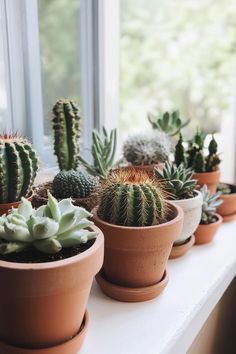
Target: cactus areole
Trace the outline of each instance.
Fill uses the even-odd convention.
[[[26,197],[30,194],[32,185],[36,176],[38,168],[38,158],[29,141],[22,137],[15,135],[8,135],[0,135],[0,204],[10,203],[18,201],[23,197]]]
[[[80,119],[81,119],[79,107],[71,100],[63,99],[59,99],[56,103],[53,108],[53,120],[52,118],[54,133],[54,151],[57,158],[60,170],[76,170],[78,165],[79,153],[79,142],[78,142],[80,135]]]

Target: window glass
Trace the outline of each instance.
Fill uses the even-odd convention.
[[[7,103],[6,84],[5,72],[4,59],[3,36],[3,27],[2,18],[1,7],[0,10],[0,132],[2,132],[7,129],[11,125],[10,122],[7,122]]]

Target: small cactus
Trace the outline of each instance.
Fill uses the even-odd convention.
[[[92,215],[83,208],[74,206],[70,199],[65,199],[59,202],[48,192],[48,201],[47,205],[41,206],[38,210],[33,209],[31,203],[22,197],[22,202],[17,209],[12,209],[9,215],[0,217],[0,254],[7,254],[16,252],[20,252],[24,250],[34,248],[43,253],[53,254],[59,252],[63,248],[67,248],[80,245],[81,243],[85,243],[90,239],[96,238],[96,233],[87,229],[93,223],[87,219]]]
[[[70,198],[68,197],[77,198],[84,198],[88,197],[95,192],[98,187],[98,178],[91,176],[87,173],[78,171],[71,170],[69,171],[62,171],[57,174],[54,178],[53,183],[53,189],[54,193],[57,198]]]
[[[148,165],[157,164],[161,162],[165,162],[168,158],[170,153],[171,147],[170,141],[165,133],[158,131],[150,134],[139,134],[129,137],[125,142],[123,146],[123,154],[126,160],[133,165]]]
[[[219,183],[217,187],[217,192],[221,192],[223,195],[227,195],[231,194],[231,189],[229,185],[225,183]]]
[[[170,113],[169,112],[165,112],[162,116],[158,116],[156,117],[150,113],[148,115],[148,119],[151,124],[153,129],[157,129],[161,131],[162,131],[170,136],[174,136],[180,133],[181,129],[188,125],[190,121],[190,119],[187,120],[183,123],[180,117],[179,111],[174,111]]]
[[[127,226],[147,226],[159,224],[165,221],[167,213],[167,205],[165,200],[163,191],[158,182],[151,179],[145,171],[136,171],[132,169],[116,170],[109,176],[101,193],[101,199],[98,211],[98,216],[105,221],[113,224]]]
[[[88,173],[94,176],[97,176],[102,179],[106,179],[108,175],[114,164],[117,142],[117,133],[116,129],[111,130],[109,135],[107,131],[104,126],[101,133],[96,132],[98,131],[93,131],[92,138],[92,144],[91,151],[93,159],[93,164],[90,164],[81,157],[79,158],[81,162],[86,169]]]
[[[52,118],[54,133],[54,151],[57,158],[60,170],[66,170],[77,169],[79,158],[79,142],[78,142],[80,135],[80,119],[81,119],[79,107],[71,100],[65,99],[61,99],[56,102],[53,108],[53,120]]]
[[[22,137],[15,135],[0,135],[0,203],[9,203],[19,201],[22,196],[27,197],[30,193],[39,165],[37,156],[28,140]]]
[[[200,224],[209,224],[215,222],[217,219],[216,215],[215,215],[217,207],[222,204],[222,200],[218,198],[221,196],[222,192],[220,191],[214,194],[210,194],[209,189],[208,191],[207,185],[204,185],[200,190],[202,194],[203,199],[202,210],[201,220]]]
[[[184,165],[186,164],[185,150],[183,144],[183,138],[181,132],[179,135],[179,139],[175,147],[175,162],[177,166]]]

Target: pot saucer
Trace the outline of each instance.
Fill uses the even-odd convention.
[[[123,287],[110,282],[106,279],[103,271],[101,271],[96,275],[96,280],[104,294],[116,300],[124,302],[140,302],[150,300],[160,295],[165,288],[168,282],[169,278],[167,271],[165,270],[163,277],[161,281],[153,285],[145,287],[135,288]]]
[[[87,330],[89,319],[88,313],[87,310],[86,310],[82,324],[79,331],[77,335],[76,335],[71,339],[58,345],[52,347],[36,349],[24,348],[13,346],[0,341],[0,354],[77,354],[81,347],[85,337]]]
[[[195,241],[195,236],[193,235],[187,239],[185,243],[177,245],[174,244],[171,251],[169,258],[170,259],[174,259],[182,256],[194,245]]]
[[[228,222],[234,220],[236,217],[236,213],[233,213],[233,214],[222,216],[223,220],[223,222]]]

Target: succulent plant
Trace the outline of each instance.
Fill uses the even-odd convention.
[[[155,131],[155,132],[147,134],[139,134],[129,137],[125,142],[123,146],[123,154],[126,160],[133,165],[149,165],[156,164],[161,162],[165,162],[168,158],[170,153],[171,147],[170,141],[165,133],[159,131]]]
[[[182,165],[180,164],[184,165],[186,164],[186,160],[185,151],[183,143],[183,138],[181,132],[179,135],[179,139],[175,147],[175,152],[174,154],[175,158],[175,162],[177,166]]]
[[[217,191],[221,192],[224,196],[225,195],[231,194],[231,189],[229,185],[224,183],[219,183],[217,187]]]
[[[107,131],[104,126],[101,134],[96,131],[93,131],[92,136],[92,144],[91,151],[93,159],[93,164],[90,164],[81,157],[79,158],[81,162],[84,166],[89,174],[100,177],[100,178],[105,180],[114,164],[117,142],[117,133],[116,129],[111,130],[109,135]]]
[[[19,201],[22,196],[27,196],[30,194],[32,185],[36,176],[39,164],[37,156],[30,143],[27,139],[16,135],[8,135],[0,135],[0,203],[9,203]]]
[[[71,100],[67,99],[61,99],[56,102],[53,108],[53,120],[52,118],[54,133],[54,151],[57,158],[60,170],[66,170],[77,169],[79,158],[79,145],[78,141],[80,136],[80,119],[81,119],[79,107]]]
[[[74,206],[70,199],[65,199],[59,202],[48,192],[48,204],[37,209],[33,209],[31,203],[23,197],[22,202],[17,209],[12,209],[9,215],[0,217],[0,254],[7,254],[16,252],[20,252],[26,249],[34,248],[41,252],[51,254],[58,253],[61,249],[80,245],[82,243],[86,243],[88,240],[96,237],[96,233],[87,229],[92,223],[88,218],[92,215],[83,208]]]
[[[101,198],[98,210],[98,216],[105,221],[113,224],[127,226],[146,226],[155,225],[164,222],[167,214],[167,206],[162,189],[158,182],[150,178],[147,172],[141,171],[137,171],[131,168],[126,169],[117,170],[110,174],[101,193]]]
[[[169,197],[177,200],[184,199],[192,198],[195,196],[195,192],[197,181],[192,179],[191,178],[193,173],[190,169],[186,169],[183,165],[179,165],[178,167],[174,165],[170,165],[170,163],[166,162],[162,171],[155,167],[154,173],[155,177],[163,184],[164,191],[167,192]]]
[[[99,183],[97,178],[90,175],[86,172],[83,172],[71,170],[69,171],[60,171],[54,178],[53,183],[53,187],[54,195],[59,198],[70,198],[68,197],[77,198],[84,198],[88,197],[95,192],[97,188]]]
[[[209,224],[214,222],[218,219],[217,218],[215,214],[216,212],[216,208],[223,202],[219,198],[222,193],[219,191],[214,194],[210,194],[209,189],[208,191],[207,185],[204,185],[200,190],[202,194],[203,199],[202,210],[201,220],[200,224]]]
[[[148,119],[151,124],[153,129],[158,129],[158,130],[162,131],[170,136],[174,136],[178,134],[181,130],[183,128],[189,124],[190,120],[190,119],[187,120],[183,123],[180,117],[179,111],[174,111],[170,113],[166,112],[160,116],[154,116],[153,114],[149,113],[148,115]]]
[[[212,135],[212,138],[209,144],[208,149],[209,153],[205,161],[206,166],[205,168],[206,172],[210,172],[218,170],[219,166],[219,165],[221,161],[217,153],[218,146],[216,141],[214,137],[214,135]]]

